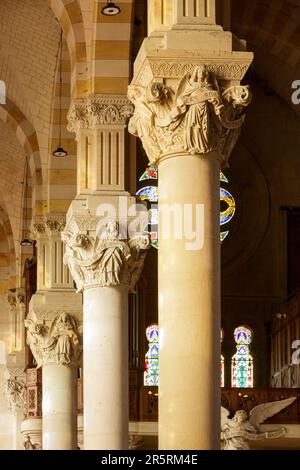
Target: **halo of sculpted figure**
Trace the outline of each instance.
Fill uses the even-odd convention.
[[[162,156],[177,153],[184,153],[204,155],[213,151],[217,153],[226,163],[237,140],[245,117],[243,110],[251,101],[251,93],[248,86],[233,86],[221,91],[215,76],[209,72],[206,66],[196,66],[191,73],[184,74],[179,83],[176,93],[169,87],[160,82],[152,82],[146,87],[131,84],[128,89],[128,97],[135,106],[135,111],[129,122],[128,131],[140,138],[150,161],[155,163]]]
[[[232,419],[229,419],[230,412],[222,406],[221,409],[221,450],[250,450],[249,441],[279,438],[285,436],[287,430],[283,427],[271,431],[265,432],[261,430],[260,425],[267,419],[275,415],[295,401],[297,397],[293,397],[283,400],[262,404],[255,407],[248,413],[244,410],[238,410]]]

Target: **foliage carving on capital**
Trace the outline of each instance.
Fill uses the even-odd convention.
[[[28,317],[25,321],[25,326],[27,330],[27,340],[35,359],[38,367],[49,364],[73,365],[78,366],[81,356],[82,351],[81,340],[81,328],[77,326],[75,318],[70,313],[62,312],[57,315],[49,325]]]
[[[133,106],[125,95],[96,95],[88,97],[86,100],[75,100],[72,104],[68,113],[68,130],[77,134],[82,129],[95,129],[99,126],[108,125],[121,125],[125,126],[129,117],[133,114]]]
[[[244,109],[251,101],[251,93],[249,87],[236,85],[226,89],[222,89],[215,75],[209,72],[206,66],[195,66],[192,72],[185,73],[180,80],[176,91],[161,82],[152,81],[148,86],[130,85],[128,91],[128,97],[135,106],[135,111],[129,122],[129,132],[140,138],[151,163],[155,163],[162,157],[175,154],[206,155],[213,155],[226,164],[237,140],[245,118]]]
[[[124,240],[120,239],[119,225],[115,220],[107,223],[102,232],[93,237],[85,233],[73,233],[66,231],[62,233],[62,238],[66,246],[65,255],[65,262],[68,266],[79,291],[87,287],[96,286],[104,287],[115,286],[122,284],[128,286],[130,290],[133,290],[143,268],[144,261],[147,251],[150,247],[151,243],[148,235],[140,234],[128,240]]]
[[[36,239],[48,236],[57,235],[64,229],[66,220],[64,215],[48,214],[44,216],[38,216],[34,219],[31,230],[32,236]]]

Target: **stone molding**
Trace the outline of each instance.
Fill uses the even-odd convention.
[[[125,240],[120,239],[119,223],[111,221],[103,228],[102,232],[91,235],[88,230],[81,232],[78,228],[72,231],[65,230],[62,234],[62,238],[66,246],[65,255],[65,263],[68,264],[72,276],[76,283],[78,291],[82,291],[85,288],[97,286],[102,287],[106,287],[124,285],[132,291],[142,271],[146,254],[151,245],[149,235],[138,235],[132,238]],[[80,217],[80,225],[82,226],[83,217]]]
[[[161,158],[174,155],[207,155],[219,159],[225,166],[238,138],[245,118],[244,109],[251,101],[251,92],[248,86],[235,85],[224,89],[214,73],[210,72],[208,66],[194,66],[191,72],[184,73],[181,77],[176,90],[159,81],[152,81],[146,86],[130,85],[128,91],[129,98],[135,106],[135,111],[129,123],[129,132],[141,139],[144,148],[151,163],[158,163]]]
[[[95,129],[101,126],[113,126],[117,125],[121,126],[125,126],[129,117],[133,114],[133,106],[125,95],[107,95],[106,94],[90,96],[85,99],[78,99],[73,101],[67,116],[68,122],[67,128],[69,132],[73,132],[77,135],[81,129]]]

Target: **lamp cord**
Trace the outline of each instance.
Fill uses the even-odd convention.
[[[60,97],[59,104],[60,102],[59,119],[59,147],[61,147],[61,135],[62,117],[62,75],[62,47],[63,39],[62,34],[62,30],[61,28],[60,39],[60,81]]]

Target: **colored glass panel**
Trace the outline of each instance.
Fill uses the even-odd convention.
[[[159,367],[158,363],[159,357],[159,334],[158,325],[150,325],[146,330],[146,335],[148,342],[148,350],[145,356],[144,386],[159,386]]]
[[[236,344],[236,354],[232,357],[231,368],[231,386],[235,388],[253,388],[253,372],[254,370],[253,359],[250,353],[249,345],[251,344],[252,340],[252,333],[250,329],[244,326],[240,326],[234,330],[234,336]]]

